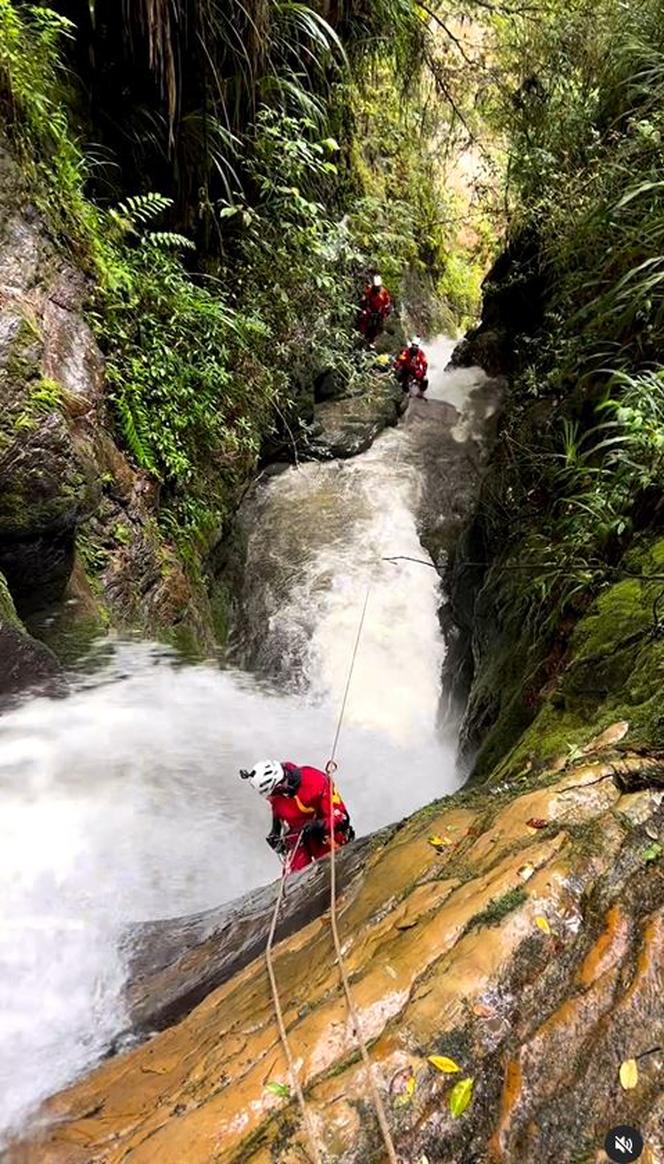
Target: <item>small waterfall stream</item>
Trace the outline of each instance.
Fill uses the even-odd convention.
[[[260,481],[238,518],[247,538],[236,669],[184,664],[171,653],[150,643],[118,642],[107,647],[107,663],[77,680],[66,700],[30,699],[0,719],[0,1135],[18,1129],[36,1104],[92,1063],[126,1022],[122,990],[126,972],[119,949],[127,923],[203,910],[274,878],[278,862],[263,841],[269,824],[266,805],[238,780],[238,769],[266,757],[323,765],[329,751],[362,602],[369,586],[369,605],[339,752],[339,781],[358,833],[370,831],[457,787],[452,727],[440,716],[440,678],[444,647],[438,615],[442,595],[437,571],[402,558],[428,559],[418,531],[448,518],[463,495],[476,489],[478,450],[496,395],[479,369],[444,371],[453,343],[443,338],[432,345],[430,402],[413,402],[401,425],[381,435],[370,451],[353,461],[309,464]]]

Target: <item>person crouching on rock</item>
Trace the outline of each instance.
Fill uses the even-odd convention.
[[[289,872],[300,870],[330,853],[330,820],[333,824],[335,847],[340,847],[355,837],[348,812],[330,775],[313,767],[298,767],[290,762],[265,761],[256,764],[250,771],[242,770],[240,776],[248,780],[261,796],[269,800],[272,810],[272,827],[266,841],[287,863]]]
[[[417,394],[419,398],[423,398],[429,384],[427,375],[428,363],[426,356],[421,346],[421,339],[415,335],[400,353],[395,361],[394,369],[396,378],[401,385],[404,392],[410,392],[410,386],[413,381],[418,390]]]

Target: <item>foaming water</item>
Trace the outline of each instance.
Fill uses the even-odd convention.
[[[0,891],[4,908],[0,938],[0,1133],[17,1129],[40,1099],[61,1087],[102,1054],[111,1039],[126,1026],[122,934],[131,922],[192,912],[223,903],[276,876],[279,865],[263,840],[270,824],[267,808],[238,778],[238,769],[264,756],[323,765],[329,754],[362,606],[369,599],[339,750],[339,781],[359,834],[376,828],[457,787],[452,741],[439,723],[440,675],[444,646],[439,627],[440,584],[436,571],[412,563],[384,561],[394,555],[427,559],[417,532],[426,480],[422,467],[423,439],[435,448],[437,420],[433,417],[385,433],[367,454],[353,462],[305,465],[262,484],[241,515],[248,538],[242,628],[236,647],[244,669],[221,671],[211,665],[184,666],[169,652],[141,642],[107,645],[108,659],[64,700],[33,699],[0,719]],[[443,373],[450,344],[432,359],[432,399],[454,399],[460,406],[484,378],[476,369]]]

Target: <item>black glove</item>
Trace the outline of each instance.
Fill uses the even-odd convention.
[[[281,835],[277,833],[271,833],[265,838],[268,845],[277,853],[282,855],[285,850],[285,844]]]
[[[321,820],[314,820],[305,825],[302,831],[302,840],[310,839],[322,841],[328,832],[328,827],[325,821]]]

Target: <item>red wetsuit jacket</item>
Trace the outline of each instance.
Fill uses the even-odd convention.
[[[403,371],[406,372],[418,381],[422,381],[426,376],[428,368],[428,361],[422,349],[418,348],[416,352],[412,353],[410,347],[406,347],[401,352],[397,358],[395,364],[397,372]]]
[[[289,775],[300,773],[299,785],[291,796],[277,790],[269,798],[273,815],[272,834],[281,832],[292,855],[291,872],[300,869],[330,852],[329,830],[330,812],[335,826],[335,843],[337,847],[346,843],[348,836],[349,815],[334,783],[325,773],[312,767],[299,767],[289,762],[284,762],[283,767]],[[319,838],[306,836],[300,840],[299,835],[304,827],[315,820],[325,824],[325,835]]]
[[[360,302],[361,309],[369,313],[378,313],[384,320],[391,311],[392,303],[391,296],[388,290],[384,286],[376,287],[370,284],[365,289]]]

